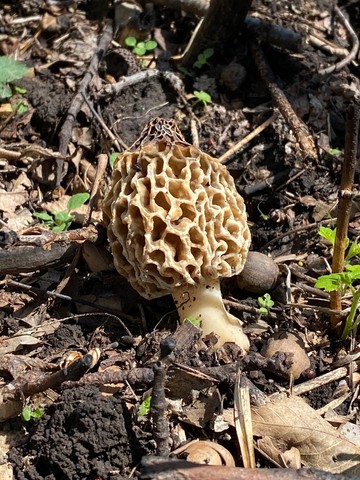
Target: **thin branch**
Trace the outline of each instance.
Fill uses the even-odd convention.
[[[359,48],[359,40],[355,32],[349,22],[344,15],[338,6],[335,6],[334,9],[335,12],[339,18],[340,21],[349,35],[352,43],[352,47],[348,55],[343,59],[334,65],[326,68],[319,71],[319,74],[323,75],[328,74],[339,71],[345,66],[351,62],[356,56],[358,52]]]
[[[345,143],[344,160],[339,194],[339,200],[335,241],[332,268],[332,273],[339,273],[343,271],[346,246],[351,208],[356,165],[359,127],[360,113],[360,108],[356,105],[351,105],[348,110],[346,128]],[[330,299],[330,305],[333,310],[341,310],[341,290],[331,292]],[[332,315],[331,320],[331,325],[333,329],[337,329],[341,320],[338,315]]]
[[[72,134],[72,130],[78,114],[84,102],[83,94],[86,90],[90,83],[97,73],[99,65],[113,37],[113,29],[112,22],[109,22],[104,28],[103,33],[96,50],[90,62],[88,69],[79,85],[77,93],[73,99],[67,114],[66,118],[59,134],[59,151],[62,156],[66,156],[68,145]],[[58,159],[57,161],[56,184],[58,187],[64,174],[64,159]]]
[[[314,142],[309,132],[307,127],[297,116],[290,103],[283,92],[279,87],[276,82],[275,76],[270,67],[260,46],[256,43],[252,41],[251,46],[252,54],[262,79],[266,85],[275,104],[293,132],[302,152],[304,159],[309,159],[316,162],[317,156]]]

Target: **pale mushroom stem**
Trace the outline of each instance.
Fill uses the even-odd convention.
[[[242,330],[240,322],[235,316],[226,311],[222,299],[219,280],[212,280],[202,284],[191,286],[188,285],[176,288],[172,293],[175,303],[177,307],[181,322],[184,322],[187,317],[196,318],[201,320],[201,326],[204,336],[214,332],[219,338],[218,343],[215,345],[220,347],[226,342],[234,342],[245,351],[249,351],[249,339]]]

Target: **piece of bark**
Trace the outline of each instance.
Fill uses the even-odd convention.
[[[18,235],[14,232],[1,231],[0,266],[0,275],[10,274],[14,275],[25,272],[30,272],[40,269],[55,267],[59,265],[67,263],[72,260],[77,250],[78,245],[86,241],[95,242],[98,238],[98,234],[97,230],[94,226],[58,233],[48,230],[35,229],[33,234]]]

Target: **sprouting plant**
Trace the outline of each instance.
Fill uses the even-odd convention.
[[[260,205],[262,204],[261,200],[257,205],[257,209],[264,221],[268,221],[270,218],[270,216],[266,214],[261,210]]]
[[[114,165],[116,160],[120,154],[119,152],[114,152],[110,155],[109,160],[109,164],[112,171],[114,169]]]
[[[360,279],[360,265],[351,265],[349,261],[360,254],[360,245],[357,240],[350,243],[347,237],[346,242],[347,253],[345,257],[344,264],[345,271],[338,273],[333,273],[320,276],[315,283],[315,287],[323,289],[328,292],[339,290],[342,295],[349,289],[353,296],[349,314],[346,320],[344,329],[342,335],[342,339],[346,339],[351,331],[355,331],[360,321],[360,286],[355,286],[356,281]],[[320,236],[327,239],[334,247],[336,235],[336,229],[332,229],[325,227],[320,227],[319,232]]]
[[[90,197],[89,193],[79,193],[72,196],[69,200],[67,204],[67,209],[59,212],[51,212],[51,214],[44,212],[37,213],[39,212],[32,213],[34,217],[42,221],[45,226],[55,232],[60,232],[68,229],[73,221],[74,219],[70,212],[82,206]]]
[[[150,412],[151,402],[152,397],[150,396],[149,396],[139,405],[138,412],[138,416],[146,416]]]
[[[212,57],[214,53],[214,49],[210,48],[207,48],[202,52],[198,54],[197,59],[194,63],[193,66],[195,68],[201,69],[204,65],[209,65],[208,60]]]
[[[337,148],[330,148],[329,150],[329,154],[333,156],[338,156],[342,155],[343,152]]]
[[[44,414],[44,410],[43,408],[39,406],[34,409],[29,405],[25,405],[21,413],[21,416],[23,420],[27,422],[31,420],[31,419],[35,420],[39,420]]]
[[[202,104],[205,108],[209,102],[210,104],[212,100],[211,98],[211,95],[204,91],[199,91],[195,90],[193,93],[193,98],[194,98],[198,99],[192,104],[192,108],[193,107],[199,103]]]
[[[136,55],[140,56],[144,56],[147,52],[149,52],[153,50],[157,47],[157,42],[153,40],[149,40],[144,42],[142,41],[138,42],[136,38],[131,36],[125,38],[125,43],[128,47],[132,48],[132,52]]]
[[[201,320],[199,318],[188,316],[190,317],[186,317],[184,321],[188,321],[194,325],[195,326],[200,328],[201,324]]]
[[[10,85],[13,81],[21,79],[28,71],[28,67],[24,64],[10,58],[6,56],[0,56],[0,99],[11,98],[13,94],[13,90],[16,88]]]
[[[269,313],[269,309],[274,306],[274,302],[271,298],[270,294],[269,293],[265,293],[262,297],[258,297],[258,303],[260,307],[259,310],[261,315],[268,315]]]

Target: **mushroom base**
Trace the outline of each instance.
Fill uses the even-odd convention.
[[[249,339],[242,330],[240,320],[228,312],[226,310],[223,303],[219,280],[214,280],[200,285],[179,287],[173,291],[172,295],[176,305],[180,318],[183,323],[187,317],[197,318],[201,320],[201,328],[204,335],[215,333],[219,338],[217,346],[221,347],[226,342],[234,342],[246,352],[249,350],[250,344]]]

